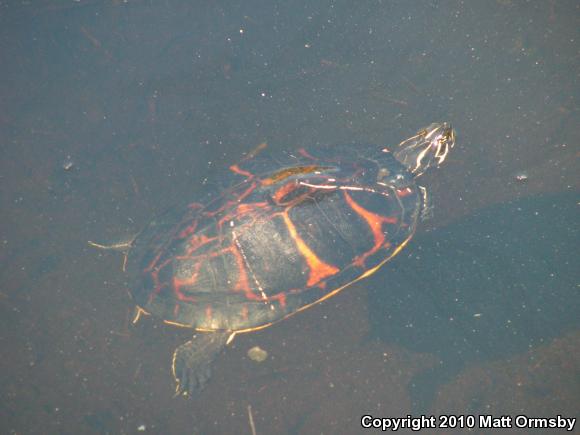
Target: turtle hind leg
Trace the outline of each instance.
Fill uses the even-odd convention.
[[[218,356],[225,346],[231,334],[230,332],[208,332],[194,335],[191,340],[177,347],[173,355],[172,366],[172,371],[176,384],[176,395],[191,395],[202,390],[209,379],[211,375],[211,366],[216,357]]]

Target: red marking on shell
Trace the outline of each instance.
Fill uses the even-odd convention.
[[[281,294],[277,295],[278,301],[280,305],[281,308],[284,309],[286,308],[286,295],[283,293],[279,293]]]
[[[283,198],[294,190],[295,190],[297,186],[295,182],[289,182],[285,184],[274,193],[272,197],[274,201],[278,204],[284,203],[282,202]]]
[[[176,277],[173,278],[173,290],[175,295],[178,300],[183,301],[194,303],[197,301],[194,297],[185,295],[182,291],[182,287],[191,286],[195,285],[196,282],[199,275],[199,271],[201,266],[201,262],[195,262],[195,269],[190,277],[186,279],[179,279]]]
[[[242,305],[240,313],[243,320],[246,321],[248,320],[248,308],[246,304]]]
[[[257,185],[256,182],[252,182],[248,187],[248,188],[238,195],[235,195],[237,200],[237,201],[241,201],[249,195],[254,191]]]
[[[260,202],[256,203],[244,204],[239,204],[237,208],[237,211],[236,216],[239,216],[253,212],[258,209],[264,208],[268,206],[268,202]]]
[[[383,224],[396,224],[399,220],[395,217],[382,216],[367,210],[354,201],[347,191],[344,191],[345,200],[354,212],[366,221],[373,235],[374,244],[372,248],[364,253],[359,255],[354,259],[353,264],[359,267],[364,267],[364,261],[371,255],[383,248],[387,248],[391,245],[386,239],[385,233],[383,229]]]
[[[234,287],[234,290],[243,291],[247,299],[255,300],[260,299],[258,295],[253,292],[250,286],[248,276],[244,259],[242,254],[239,249],[236,245],[232,245],[224,250],[226,250],[231,252],[234,256],[239,276],[237,281]]]
[[[186,238],[195,232],[198,223],[197,220],[195,220],[178,234],[178,238],[182,238],[180,239]]]
[[[156,296],[157,296],[157,292],[155,289],[155,292],[151,292],[148,297],[148,304],[151,304]]]
[[[186,259],[190,257],[195,251],[200,249],[201,247],[210,243],[216,239],[216,237],[209,237],[203,234],[193,235],[188,239],[187,247],[186,256],[177,256],[176,259]]]
[[[145,267],[144,272],[148,272],[153,270],[155,267],[158,261],[162,255],[162,251],[163,250],[159,249],[156,254],[152,261]]]
[[[412,194],[413,192],[413,190],[411,188],[407,187],[405,188],[396,190],[396,195],[401,198],[405,197]]]
[[[318,160],[317,158],[313,156],[309,153],[304,148],[300,148],[298,151],[298,153],[304,157],[305,157],[312,160]]]
[[[252,182],[247,188],[240,193],[236,192],[242,187],[246,185],[243,183],[235,189],[229,192],[235,199],[224,202],[220,207],[215,210],[205,212],[204,215],[208,217],[213,217],[228,210],[233,208],[243,200],[254,191],[257,185],[257,182]],[[224,221],[223,216],[219,221]]]
[[[211,305],[207,304],[209,305],[206,305],[205,310],[206,321],[211,321],[212,319],[213,314]]]
[[[148,303],[152,303],[154,299],[161,291],[161,289],[165,286],[160,284],[159,279],[159,269],[154,266],[157,261],[162,253],[158,252],[156,257],[147,267],[144,271],[144,273],[150,273],[151,278],[153,282],[154,291],[150,293],[148,299]]]
[[[240,204],[233,210],[230,213],[226,214],[218,221],[217,226],[220,230],[226,225],[233,223],[238,225],[241,221],[245,227],[251,226],[261,215],[257,212],[261,209],[268,210],[268,202],[260,202],[258,203]]]

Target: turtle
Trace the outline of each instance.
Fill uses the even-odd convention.
[[[365,145],[301,148],[295,151],[267,151],[264,144],[215,176],[223,186],[205,184],[194,200],[169,210],[152,219],[132,241],[115,246],[126,248],[125,265],[132,286],[130,292],[137,309],[137,319],[142,314],[150,314],[167,324],[193,329],[193,338],[175,349],[171,363],[176,395],[192,395],[202,390],[210,379],[212,362],[237,334],[260,330],[328,298],[354,283],[371,275],[403,249],[414,235],[418,223],[428,215],[430,207],[426,188],[417,184],[415,180],[427,170],[441,166],[455,142],[455,132],[448,122],[430,124],[392,149],[384,146]]]

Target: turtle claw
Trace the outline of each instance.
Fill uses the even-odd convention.
[[[184,358],[176,358],[174,365],[174,376],[176,383],[176,387],[175,396],[191,396],[203,390],[208,381],[211,376],[211,361],[208,361],[205,365],[198,361],[196,367],[189,367]]]
[[[229,335],[228,333],[214,332],[196,334],[191,340],[179,346],[175,351],[173,357],[172,370],[176,385],[175,396],[192,396],[202,391],[211,376],[211,365],[224,347]]]

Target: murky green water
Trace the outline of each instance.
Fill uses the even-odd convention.
[[[0,207],[0,335],[4,356],[0,361],[0,433],[41,433],[251,433],[250,414],[257,433],[358,433],[362,414],[399,418],[418,412],[540,416],[577,415],[579,367],[578,292],[578,156],[577,5],[574,1],[465,3],[460,1],[404,3],[380,2],[141,2],[49,1],[0,4]],[[262,142],[275,149],[358,143],[396,144],[420,127],[439,120],[450,120],[458,132],[457,144],[444,168],[424,177],[435,205],[433,218],[423,224],[409,247],[380,272],[320,305],[261,332],[240,336],[216,363],[210,386],[198,397],[187,400],[173,398],[170,359],[172,351],[190,332],[165,327],[150,317],[131,325],[133,311],[120,255],[89,248],[87,240],[111,242],[132,236],[154,215],[193,196],[217,167],[231,165]],[[269,358],[259,365],[246,356],[254,345],[266,350]]]

